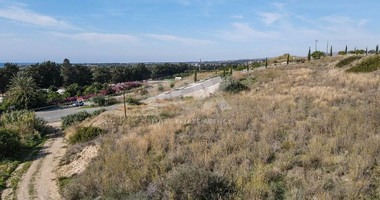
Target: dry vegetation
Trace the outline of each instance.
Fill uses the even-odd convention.
[[[257,77],[248,82],[250,90],[235,94],[224,93],[202,100],[188,99],[159,102],[151,105],[129,106],[128,118],[124,119],[121,111],[106,112],[86,124],[96,126],[108,131],[107,135],[101,137],[101,149],[84,172],[71,178],[63,189],[63,195],[68,199],[95,198],[100,196],[106,199],[280,199],[380,199],[380,75],[378,71],[366,74],[345,73],[344,69],[334,67],[341,57],[329,57],[303,64],[254,71],[243,76]],[[233,76],[244,78],[239,74]]]

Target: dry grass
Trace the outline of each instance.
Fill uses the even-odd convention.
[[[85,172],[75,177],[66,187],[64,195],[69,199],[100,196],[119,199],[138,194],[144,196],[150,184],[164,177],[174,169],[184,165],[192,165],[221,175],[234,183],[235,189],[234,199],[380,199],[380,193],[380,75],[376,73],[368,74],[351,74],[333,66],[343,57],[327,57],[323,59],[301,64],[256,71],[245,76],[255,76],[257,81],[251,85],[251,91],[238,94],[221,94],[202,100],[173,101],[130,108],[129,118],[125,119],[114,113],[104,113],[96,119],[104,123],[101,127],[112,133],[104,141],[98,157],[94,159]],[[228,103],[227,107],[220,104],[224,101]]]

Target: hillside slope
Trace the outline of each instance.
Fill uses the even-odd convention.
[[[121,111],[105,112],[90,123],[107,130],[108,134],[100,138],[102,146],[97,157],[93,159],[87,169],[82,173],[71,178],[63,189],[63,195],[68,199],[94,198],[99,197],[114,199],[203,199],[342,199],[380,199],[380,75],[378,71],[366,74],[357,74],[347,73],[341,68],[335,68],[335,64],[343,57],[331,57],[306,63],[261,70],[243,74],[237,72],[232,76],[250,87],[250,91],[245,91],[238,94],[223,93],[202,100],[194,99],[184,99],[165,101],[147,105],[129,107],[128,118],[124,119]]]

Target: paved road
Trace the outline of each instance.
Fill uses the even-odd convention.
[[[97,110],[104,108],[107,110],[112,110],[122,105],[118,104],[117,104],[107,107],[87,108],[73,107],[75,108],[58,108],[50,110],[44,111],[40,111],[36,112],[36,116],[42,118],[46,121],[50,123],[51,122],[57,122],[61,120],[61,118],[71,114],[73,114],[84,111],[91,113]]]
[[[190,94],[193,94],[199,91],[205,90],[214,86],[218,85],[222,81],[222,77],[216,77],[211,79],[194,83],[186,87],[178,88],[177,88],[170,92],[166,92],[161,94],[156,97],[152,97],[144,101],[146,102],[154,100],[160,100],[176,98],[180,97],[193,96]],[[209,93],[213,93],[216,91],[214,90]]]

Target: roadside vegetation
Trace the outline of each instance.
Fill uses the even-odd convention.
[[[361,56],[352,56],[345,58],[337,63],[336,66],[336,67],[341,68],[349,65],[354,62],[354,61],[359,60],[363,57]]]
[[[347,73],[329,64],[338,61],[339,57],[322,57],[306,63],[267,69],[244,74],[236,71],[230,78],[234,84],[228,84],[233,90],[223,89],[223,93],[202,100],[190,99],[182,99],[166,101],[153,105],[128,106],[128,115],[126,119],[121,111],[106,113],[78,126],[85,127],[94,124],[107,133],[99,140],[101,147],[97,157],[93,159],[84,172],[70,177],[63,178],[62,193],[66,199],[91,199],[99,197],[106,199],[275,199],[380,199],[380,140],[378,133],[380,129],[379,118],[380,78],[378,73],[357,74]],[[240,84],[248,88],[243,90]]]
[[[1,191],[8,187],[16,189],[18,181],[30,165],[28,160],[33,158],[39,150],[38,146],[45,140],[45,135],[48,130],[45,123],[42,119],[36,117],[34,112],[27,111],[16,111],[8,113],[3,113],[0,117],[0,191]],[[19,165],[24,162],[26,162],[21,170],[20,169],[14,178],[8,184],[8,180]]]
[[[380,68],[380,56],[376,55],[377,56],[372,56],[365,59],[361,62],[359,63],[347,70],[347,72],[352,72],[356,73],[363,72],[371,72],[375,71]]]

